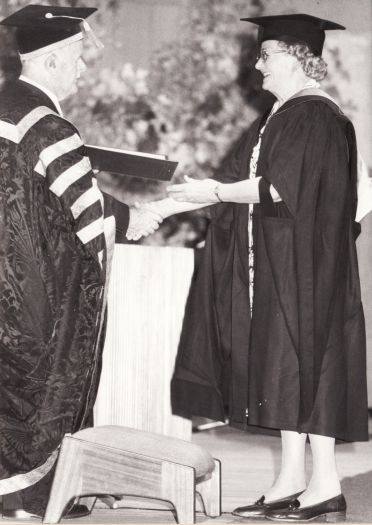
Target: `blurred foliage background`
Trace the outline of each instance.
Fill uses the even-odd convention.
[[[177,39],[155,50],[146,69],[136,68],[125,60],[125,48],[122,60],[95,67],[97,52],[88,45],[85,58],[93,73],[84,73],[78,95],[63,104],[66,117],[75,123],[87,143],[164,154],[180,163],[174,179],[180,181],[185,173],[200,178],[212,176],[234,143],[260,112],[268,108],[273,102],[272,95],[261,90],[261,76],[254,68],[257,50],[254,27],[239,22],[239,15],[256,16],[263,13],[266,0],[253,0],[247,5],[247,0],[190,0],[188,13]],[[202,241],[208,218],[208,209],[188,214],[181,214],[167,219],[155,235],[143,241],[148,244],[194,246]],[[121,200],[130,204],[136,201],[149,201],[164,196],[167,184],[103,173],[99,175],[101,186]],[[328,76],[323,87],[338,100],[349,116],[353,117],[355,103],[342,87],[348,80],[348,72],[343,65],[338,46],[332,43],[328,50],[332,57]],[[65,5],[86,5],[98,7],[99,12],[91,17],[93,27],[103,42],[111,30],[104,24],[104,14],[109,10],[114,17],[124,8],[121,0],[55,1],[42,4]],[[1,81],[19,74],[20,66],[11,33],[2,28],[0,35],[1,53]],[[0,15],[5,16],[29,3],[22,0],[1,0]],[[120,48],[121,42],[117,41],[113,44]]]

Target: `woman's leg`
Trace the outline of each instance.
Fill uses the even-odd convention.
[[[305,492],[298,498],[302,507],[313,505],[332,498],[341,493],[341,488],[336,466],[335,455],[335,439],[331,437],[309,434],[312,453],[313,465],[312,476]]]
[[[281,468],[280,472],[273,486],[265,492],[265,501],[268,502],[283,498],[304,490],[306,486],[305,467],[305,447],[307,434],[290,431],[281,431],[281,441],[282,449]]]

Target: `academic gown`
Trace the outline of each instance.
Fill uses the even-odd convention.
[[[101,362],[107,282],[114,242],[122,237],[127,227],[129,215],[127,206],[100,192],[78,131],[70,122],[60,116],[49,97],[36,87],[20,80],[4,88],[0,98],[0,376],[0,495],[26,488],[42,478],[52,467],[64,434],[75,432],[87,424],[96,396]]]
[[[173,413],[184,416],[198,415],[221,421],[228,417],[231,425],[241,428],[258,427],[313,433],[351,441],[368,439],[368,421],[366,379],[366,341],[355,244],[358,228],[354,221],[357,201],[356,144],[353,126],[334,103],[323,96],[303,95],[288,100],[269,120],[263,134],[256,176],[260,178],[260,203],[253,207],[253,244],[255,259],[253,310],[251,316],[248,275],[248,205],[223,203],[211,207],[212,217],[202,258],[190,290],[171,389]],[[258,119],[243,136],[215,179],[224,183],[247,179],[250,157],[265,119]],[[283,201],[274,204],[269,191],[271,183]]]

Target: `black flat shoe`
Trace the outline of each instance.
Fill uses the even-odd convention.
[[[70,508],[66,514],[63,514],[62,519],[74,519],[83,517],[87,516],[91,514],[91,512],[86,505],[80,504],[76,503],[78,504],[75,504]]]
[[[300,502],[296,499],[289,504],[287,508],[279,510],[268,510],[266,514],[267,519],[276,521],[295,522],[310,521],[321,517],[323,522],[332,522],[345,521],[346,513],[346,501],[342,493],[337,496],[330,499],[314,505],[301,508]]]
[[[263,496],[258,500],[254,504],[246,506],[235,508],[231,515],[242,517],[250,517],[265,516],[268,509],[272,509],[273,510],[285,508],[300,495],[303,491],[299,492],[284,498],[265,503],[265,496]]]
[[[42,519],[42,516],[32,513],[28,512],[23,509],[14,509],[10,510],[4,509],[2,513],[2,517],[6,519],[21,520],[38,519]],[[90,510],[84,505],[78,504],[74,504],[71,508],[67,513],[63,515],[62,519],[75,519],[87,516],[90,514]]]

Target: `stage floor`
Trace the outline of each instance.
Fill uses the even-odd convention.
[[[280,462],[280,440],[273,436],[243,433],[228,427],[217,427],[219,428],[193,433],[193,441],[207,449],[222,462],[222,501],[223,513],[220,518],[210,519],[201,512],[197,511],[197,523],[211,522],[220,523],[240,523],[253,520],[242,520],[231,515],[231,511],[237,506],[248,504],[261,496],[266,487],[271,485],[279,468]],[[342,489],[348,503],[347,521],[355,523],[372,523],[372,439],[369,443],[337,444],[337,462],[342,484]],[[99,502],[89,517],[78,519],[74,523],[89,524],[175,523],[173,512],[160,502],[137,499],[125,499],[120,502],[121,508],[109,509]],[[67,524],[72,520],[62,520]],[[372,435],[372,423],[369,429]],[[9,520],[2,521],[9,524]],[[36,519],[31,523],[37,523]]]

